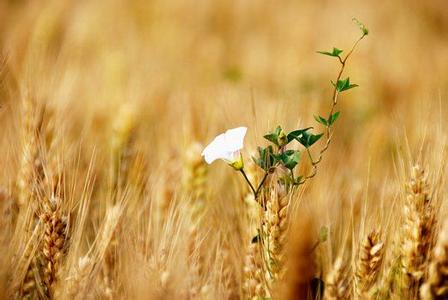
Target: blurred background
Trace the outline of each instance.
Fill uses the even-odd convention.
[[[261,135],[281,123],[287,130],[313,123],[313,114],[323,113],[328,109],[331,95],[330,80],[334,80],[339,66],[334,59],[316,54],[316,50],[328,50],[334,46],[347,51],[360,33],[351,20],[355,16],[370,28],[370,34],[360,45],[344,73],[361,86],[343,95],[338,108],[342,113],[336,132],[335,150],[330,153],[331,160],[337,164],[339,155],[344,152],[344,164],[351,163],[356,166],[371,160],[371,168],[390,169],[394,165],[380,163],[391,161],[398,146],[397,137],[417,141],[434,138],[435,134],[427,134],[445,120],[448,79],[448,8],[444,0],[344,1],[202,1],[157,1],[0,1],[1,86],[0,137],[4,142],[6,157],[14,157],[14,138],[20,118],[19,103],[21,98],[28,97],[56,105],[63,113],[59,115],[68,133],[66,140],[83,141],[82,147],[95,147],[100,150],[105,145],[114,120],[123,110],[139,122],[140,146],[151,154],[150,165],[157,166],[164,160],[181,155],[184,146],[194,140],[205,144],[217,133],[227,128],[243,125],[249,126],[249,150],[261,142]]]

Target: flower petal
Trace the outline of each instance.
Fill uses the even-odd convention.
[[[221,158],[230,164],[234,162],[240,158],[240,151],[234,151],[232,152],[224,152]]]
[[[225,156],[225,136],[224,134],[220,134],[204,149],[201,155],[205,157],[205,161],[209,164],[213,162],[218,159],[222,159],[223,155]]]
[[[210,164],[218,159],[222,159],[229,163],[233,163],[235,160],[239,159],[240,151],[243,147],[243,142],[247,131],[247,127],[240,127],[228,130],[224,133],[217,136],[203,151],[201,155],[204,156],[206,162]]]
[[[226,151],[232,152],[237,151],[242,149],[244,145],[244,139],[247,132],[247,127],[240,127],[232,129],[226,131],[225,135]]]

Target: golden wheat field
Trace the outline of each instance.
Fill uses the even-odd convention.
[[[319,0],[72,0],[1,0],[0,13],[0,299],[448,299],[448,180],[446,170],[448,155],[448,7],[445,0],[393,0],[389,1]]]

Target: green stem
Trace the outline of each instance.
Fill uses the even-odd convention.
[[[262,180],[256,190],[248,178],[246,173],[245,173],[244,169],[239,170],[242,174],[244,178],[250,187],[251,190],[254,196],[254,200],[257,201],[265,210],[265,205],[258,200],[258,196],[269,174],[269,172],[266,172]]]
[[[248,178],[244,170],[245,169],[240,169],[240,171],[242,174],[244,178],[250,187],[254,195],[255,199],[256,199],[257,192],[256,191],[252,184]]]
[[[329,114],[328,115],[328,119],[329,121],[334,112],[336,106],[338,102],[339,93],[337,89],[337,83],[341,78],[347,63],[348,58],[351,56],[358,44],[367,34],[363,34],[361,37],[356,40],[351,49],[345,57],[344,59],[338,56],[338,59],[341,65],[338,75],[335,82],[336,83],[333,91],[332,102]],[[303,180],[302,180],[296,185],[301,185],[305,183],[309,179],[313,178],[317,173],[318,164],[322,161],[324,153],[327,151],[332,141],[332,125],[328,124],[326,126],[326,141],[323,147],[319,152],[317,160],[313,160],[308,148],[307,151],[312,163],[313,168],[311,174],[306,175]]]
[[[306,150],[309,158],[312,165],[314,166],[316,163],[313,158],[311,152],[307,146]]]
[[[257,190],[255,192],[255,198],[257,198],[259,193],[265,182],[267,178],[269,173],[267,172],[266,172],[262,180],[257,188]]]

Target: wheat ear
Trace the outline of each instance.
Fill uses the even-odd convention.
[[[264,299],[267,295],[267,291],[264,279],[263,259],[260,252],[261,246],[259,241],[249,244],[244,263],[243,276],[244,281],[243,284],[243,290],[247,298],[252,299]]]
[[[65,294],[70,299],[79,299],[79,300],[83,299],[90,273],[92,269],[93,265],[92,259],[87,255],[79,258],[76,266],[72,274],[66,279],[67,283]]]
[[[189,293],[192,298],[197,297],[202,287],[200,282],[204,271],[204,259],[202,251],[202,242],[203,236],[202,227],[206,202],[206,194],[207,174],[208,168],[200,155],[202,148],[201,144],[193,143],[187,149],[186,154],[183,160],[183,172],[182,176],[183,190],[189,200],[190,225],[189,229],[188,254],[189,258],[188,262],[191,275]]]
[[[41,216],[44,228],[44,235],[42,248],[43,260],[44,265],[43,266],[44,281],[49,295],[53,295],[53,290],[59,268],[59,264],[64,252],[67,235],[66,231],[67,227],[67,220],[62,213],[60,199],[53,197],[44,204],[44,210]]]
[[[136,127],[135,120],[135,112],[133,106],[129,104],[122,104],[119,110],[117,118],[114,119],[113,130],[111,137],[112,165],[113,172],[112,173],[113,178],[112,179],[113,187],[119,191],[123,191],[125,189],[128,179],[133,159],[135,156],[134,143]]]
[[[27,224],[29,219],[30,224],[24,228],[23,234],[30,237],[34,231],[38,229],[38,216],[37,211],[44,192],[44,178],[45,174],[44,167],[44,159],[42,146],[44,114],[45,109],[42,105],[38,105],[33,99],[26,95],[22,103],[23,107],[23,115],[21,133],[23,140],[21,157],[19,169],[16,180],[16,199],[19,210],[19,215]],[[41,257],[34,252],[25,251],[24,256],[28,258],[26,274],[21,285],[21,292],[23,296],[42,295],[48,292],[47,288],[43,292],[41,273]],[[33,240],[37,247],[40,241]]]
[[[203,148],[202,144],[196,143],[192,143],[187,149],[185,156],[183,160],[183,166],[182,183],[184,191],[193,202],[201,201],[202,203],[205,199],[206,193],[206,183],[208,170],[208,166],[203,160],[201,156],[201,152]]]
[[[42,165],[43,161],[39,143],[40,143],[41,132],[44,112],[43,108],[39,109],[36,114],[36,103],[28,97],[26,97],[23,102],[23,115],[21,135],[23,140],[21,157],[19,170],[16,181],[16,185],[17,193],[16,197],[18,204],[18,206],[23,208],[26,205],[30,204],[31,200],[36,192],[36,181],[44,179],[43,170]]]
[[[422,286],[420,290],[420,295],[423,300],[427,300],[438,299],[436,300],[448,299],[448,222],[445,221],[444,225],[439,235],[430,264],[428,277],[426,281]]]
[[[225,238],[219,252],[220,253],[222,266],[221,276],[222,284],[226,294],[226,299],[238,299],[239,295],[239,286],[237,278],[237,275],[233,258],[234,257],[230,242]]]
[[[339,256],[335,261],[325,280],[325,290],[324,299],[329,300],[341,300],[350,298],[350,280],[348,274],[348,269],[344,263],[343,259]]]
[[[355,291],[357,296],[361,298],[365,298],[377,280],[383,258],[384,250],[384,245],[380,238],[379,232],[373,231],[364,239],[360,247],[358,257],[356,264],[355,281]]]
[[[270,271],[269,277],[270,277],[275,281],[282,277],[283,273],[284,257],[284,249],[287,239],[288,219],[289,197],[287,196],[285,188],[282,184],[279,183],[270,189],[270,196],[267,202],[267,209],[265,215],[265,223],[266,243],[265,247],[267,247],[268,253],[268,263]]]
[[[401,262],[403,271],[405,275],[404,289],[409,291],[411,295],[415,293],[421,283],[427,268],[427,258],[430,252],[433,242],[433,234],[435,226],[435,220],[434,211],[431,205],[429,194],[429,185],[427,182],[427,177],[424,171],[420,166],[417,165],[412,168],[411,179],[407,186],[408,190],[404,210],[403,242],[401,246],[402,254]]]

